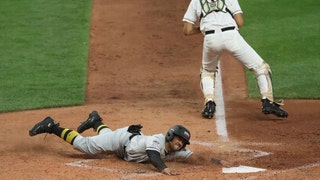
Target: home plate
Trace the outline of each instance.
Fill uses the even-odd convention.
[[[246,173],[259,172],[267,170],[265,169],[259,168],[247,166],[245,166],[241,165],[237,167],[223,168],[222,167],[222,172],[225,173]]]

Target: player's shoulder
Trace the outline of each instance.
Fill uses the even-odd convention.
[[[153,141],[161,142],[165,140],[165,136],[162,134],[153,134],[155,135],[148,136],[147,140],[148,138],[150,142],[150,140]]]
[[[161,134],[156,134],[152,135],[153,137],[161,139],[165,138],[165,136],[164,135],[160,133]]]
[[[165,140],[165,136],[162,134],[155,134],[153,135],[144,137],[146,138],[146,142],[147,146],[157,146],[161,147],[164,146]]]

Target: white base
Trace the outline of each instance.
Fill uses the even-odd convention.
[[[259,168],[246,166],[241,165],[237,167],[223,168],[222,169],[222,173],[246,173],[259,172],[267,170],[265,169]]]

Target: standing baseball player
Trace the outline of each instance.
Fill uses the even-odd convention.
[[[183,18],[184,26],[183,31],[186,36],[202,33],[204,36],[202,58],[202,66],[200,70],[201,87],[205,101],[205,105],[202,111],[202,116],[209,119],[213,117],[215,112],[215,98],[214,94],[215,88],[215,79],[217,71],[217,66],[223,52],[226,51],[230,53],[245,66],[255,74],[257,79],[257,83],[262,97],[262,112],[265,114],[273,114],[279,117],[287,117],[288,113],[279,107],[284,102],[274,102],[272,85],[271,70],[269,66],[242,37],[238,31],[243,24],[242,11],[238,2],[238,0],[191,0],[187,10]],[[199,20],[199,27],[195,25]]]
[[[190,144],[189,140],[191,136],[190,131],[181,125],[176,125],[169,129],[166,135],[158,134],[150,136],[146,136],[141,133],[142,125],[133,125],[112,131],[109,127],[102,123],[102,119],[97,111],[92,111],[89,115],[88,119],[80,124],[81,125],[77,128],[77,132],[66,128],[59,127],[59,123],[55,122],[51,117],[47,117],[43,120],[33,126],[29,131],[29,135],[32,136],[43,133],[52,133],[56,135],[72,145],[76,149],[87,154],[93,155],[105,152],[113,152],[120,158],[126,161],[143,162],[150,161],[153,165],[156,168],[161,172],[167,175],[178,175],[178,173],[169,169],[166,165],[163,160],[180,160],[184,162],[199,163],[204,163],[202,162],[221,164],[225,166],[231,166],[227,161],[219,160],[214,158],[208,159],[199,155],[194,154],[191,150],[186,149],[186,145]],[[97,132],[97,136],[85,137],[79,134],[92,127]]]

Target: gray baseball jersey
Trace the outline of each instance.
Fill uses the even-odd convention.
[[[75,139],[73,143],[73,147],[78,150],[85,153],[90,154],[96,154],[104,152],[114,152],[118,157],[122,158],[127,161],[144,162],[149,160],[146,150],[151,150],[158,151],[162,159],[172,159],[170,158],[187,159],[192,153],[192,151],[185,149],[175,152],[166,155],[165,150],[165,137],[163,134],[159,134],[148,136],[143,134],[134,136],[130,141],[129,138],[132,134],[127,131],[129,127],[125,127],[112,131],[111,129],[107,128],[101,130],[98,135],[89,137],[84,137],[79,134]]]

